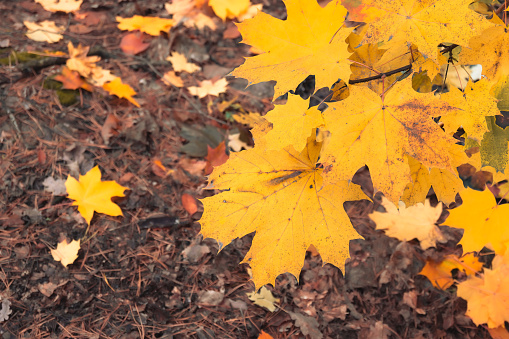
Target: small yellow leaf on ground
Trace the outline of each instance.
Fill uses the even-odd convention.
[[[95,63],[99,61],[101,57],[95,56],[86,57],[90,47],[85,47],[80,44],[75,48],[70,41],[68,44],[69,58],[66,63],[67,67],[71,70],[76,71],[82,76],[86,78],[90,76],[93,71],[93,69],[97,67]]]
[[[262,286],[258,292],[255,292],[247,293],[248,298],[255,304],[259,306],[267,309],[273,313],[276,309],[275,303],[277,303],[280,301],[279,298],[275,298],[270,290],[268,289],[264,286]]]
[[[438,262],[428,259],[425,265],[419,274],[426,276],[436,288],[444,290],[451,286],[454,282],[451,271],[454,269],[458,269],[463,272],[468,276],[474,275],[481,270],[483,265],[472,252],[459,259],[456,255],[448,255],[442,262]]]
[[[162,18],[156,17],[146,17],[135,15],[134,17],[128,18],[116,17],[117,22],[119,22],[118,29],[131,31],[136,30],[155,36],[159,36],[161,31],[167,33],[173,25],[173,20],[169,19]]]
[[[237,17],[246,12],[249,8],[250,4],[250,0],[209,0],[209,6],[214,10],[215,14],[219,17],[224,21],[227,19],[233,19]]]
[[[123,83],[119,76],[115,78],[115,79],[109,82],[104,84],[102,87],[111,94],[119,97],[120,98],[125,98],[139,108],[140,106],[138,103],[132,96],[137,94],[129,85]]]
[[[184,55],[177,52],[173,52],[172,55],[167,57],[166,60],[170,61],[172,64],[174,71],[177,72],[185,71],[186,72],[191,73],[202,70],[201,69],[201,67],[195,64],[191,63],[189,63],[187,59]]]
[[[65,239],[58,244],[56,249],[51,249],[51,253],[55,261],[60,261],[63,266],[67,268],[67,265],[71,264],[76,260],[78,256],[78,252],[80,248],[80,239],[74,240],[69,243]]]
[[[435,224],[442,212],[442,205],[438,204],[435,208],[431,206],[429,200],[426,200],[424,204],[419,203],[406,209],[404,203],[400,202],[399,211],[396,206],[385,197],[382,197],[382,206],[386,209],[386,213],[382,213],[376,211],[370,214],[370,218],[376,223],[376,229],[383,229],[388,236],[394,237],[402,241],[408,241],[417,238],[420,242],[421,248],[425,249],[436,246],[437,241],[441,242],[445,240],[444,236]]]
[[[226,92],[228,84],[227,80],[223,78],[215,82],[208,80],[201,81],[199,87],[193,86],[188,87],[189,92],[193,95],[197,96],[202,99],[208,95],[212,95],[217,96],[222,93]]]
[[[78,206],[78,210],[89,225],[95,211],[101,213],[113,216],[118,216],[122,215],[121,208],[110,200],[115,196],[121,197],[125,196],[123,192],[128,188],[124,187],[113,181],[101,181],[101,173],[97,165],[84,175],[79,175],[79,181],[69,175],[65,183],[69,199],[75,200],[71,205]]]
[[[58,26],[52,21],[43,21],[39,23],[24,21],[24,24],[28,29],[26,36],[32,40],[41,42],[56,43],[64,37],[59,33],[63,33],[65,30],[65,26]]]
[[[163,78],[162,79],[165,84],[170,85],[170,84],[175,86],[178,87],[182,87],[184,86],[183,81],[179,76],[178,77],[174,71],[169,71],[165,73]]]
[[[51,12],[57,12],[59,11],[67,13],[73,12],[79,10],[83,0],[35,0],[35,2],[41,4],[44,9]]]
[[[91,69],[90,79],[89,77],[90,82],[97,86],[102,87],[105,83],[110,82],[116,79],[117,77],[112,74],[111,75],[111,71],[104,69],[100,67],[95,67]]]

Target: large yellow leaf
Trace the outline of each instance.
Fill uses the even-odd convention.
[[[260,11],[254,18],[238,24],[239,30],[242,34],[244,43],[249,44],[265,52],[259,55],[246,59],[245,63],[233,71],[231,75],[247,79],[251,83],[256,83],[275,80],[275,98],[290,90],[294,90],[308,75],[315,75],[316,88],[329,87],[340,78],[347,80],[350,75],[349,64],[346,59],[350,54],[345,40],[353,29],[344,27],[343,22],[347,10],[339,4],[340,0],[333,0],[324,8],[320,7],[315,0],[286,0],[285,3],[289,19],[282,21]]]
[[[487,189],[481,192],[468,188],[460,193],[463,203],[460,207],[450,210],[450,214],[443,224],[447,226],[464,229],[463,237],[459,243],[463,246],[464,253],[475,251],[479,251],[485,246],[491,248],[497,253],[503,253],[509,243],[509,204],[498,205],[491,191]]]
[[[386,0],[365,0],[363,13],[366,13],[369,20],[363,43],[377,43],[383,41],[388,42],[392,45],[407,42],[415,44],[423,55],[438,64],[437,46],[441,43],[446,42],[466,46],[470,38],[474,37],[493,25],[481,15],[476,13],[468,7],[472,0],[402,0],[398,1]]]
[[[483,68],[482,73],[487,76],[490,80],[495,81],[505,76],[509,75],[509,31],[502,22],[501,24],[488,28],[478,36],[472,38],[469,42],[468,48],[463,48],[460,55],[460,62],[464,64],[481,64]]]
[[[486,116],[499,115],[496,99],[490,95],[490,91],[491,85],[487,79],[482,79],[475,83],[470,82],[466,85],[464,93],[455,87],[451,87],[449,92],[441,95],[441,98],[452,105],[462,109],[452,112],[440,119],[444,124],[445,131],[452,134],[456,132],[459,127],[463,127],[468,137],[478,141],[482,140],[484,133],[489,131],[486,124]]]
[[[351,86],[349,97],[342,101],[329,104],[329,108],[323,112],[326,127],[331,133],[330,142],[324,152],[324,161],[334,166],[328,176],[349,180],[357,170],[364,165],[368,165],[375,189],[382,191],[392,202],[398,202],[407,183],[411,181],[406,155],[412,156],[426,166],[452,170],[449,148],[456,141],[448,135],[431,119],[437,116],[444,116],[456,109],[437,97],[432,93],[417,93],[411,87],[411,77],[395,84],[383,99],[367,88]]]
[[[287,271],[297,277],[303,265],[306,251],[312,243],[320,253],[324,262],[329,262],[343,269],[345,260],[349,255],[349,240],[360,237],[352,226],[342,204],[346,201],[366,198],[359,186],[343,181],[323,186],[322,179],[323,169],[317,167],[316,163],[321,149],[321,143],[317,143],[314,138],[309,138],[307,146],[300,153],[289,147],[279,151],[268,151],[256,147],[250,150],[232,154],[227,163],[215,168],[210,178],[212,188],[226,191],[203,200],[205,211],[200,221],[203,235],[216,239],[225,246],[234,239],[256,231],[251,248],[243,262],[249,263],[253,270],[253,279],[256,287],[273,282],[278,275]]]
[[[122,215],[121,208],[110,200],[113,196],[124,197],[124,192],[127,188],[120,185],[114,181],[101,181],[101,173],[98,166],[96,166],[84,175],[79,175],[79,181],[69,175],[65,184],[69,199],[75,200],[71,205],[78,206],[78,210],[89,225],[95,211],[101,213],[113,216],[118,216]]]

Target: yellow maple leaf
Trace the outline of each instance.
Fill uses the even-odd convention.
[[[57,12],[59,11],[67,13],[73,12],[79,10],[83,0],[35,0],[35,2],[41,4],[45,10],[52,12]]]
[[[64,37],[59,33],[63,33],[65,30],[65,26],[56,26],[55,22],[46,20],[39,23],[31,22],[27,21],[23,21],[24,24],[28,29],[26,36],[32,40],[37,41],[44,42],[53,43],[57,42]]]
[[[200,221],[204,237],[213,238],[226,245],[234,239],[256,231],[252,246],[243,261],[250,264],[253,270],[253,280],[257,288],[268,283],[273,283],[276,277],[283,272],[288,272],[298,277],[304,262],[305,254],[311,243],[315,246],[324,261],[343,269],[345,260],[349,255],[349,240],[360,237],[352,226],[343,206],[344,201],[358,200],[366,198],[360,187],[347,181],[340,181],[323,187],[323,169],[316,166],[322,145],[313,138],[308,138],[308,145],[299,153],[291,146],[279,151],[267,151],[257,146],[249,150],[231,154],[230,159],[224,164],[215,168],[209,179],[211,188],[227,191],[202,200],[205,211]]]
[[[157,17],[145,17],[137,15],[130,18],[115,17],[118,23],[118,29],[131,31],[135,30],[139,30],[150,35],[159,36],[161,31],[167,33],[173,25],[174,21],[170,19],[161,18]]]
[[[438,116],[443,116],[456,109],[437,97],[432,93],[417,93],[411,87],[411,77],[397,83],[381,99],[377,94],[365,87],[350,86],[350,94],[347,99],[329,104],[329,108],[323,112],[325,127],[331,134],[330,142],[324,151],[323,160],[333,166],[328,176],[334,180],[338,179],[349,180],[361,166],[367,165],[375,188],[381,191],[393,202],[399,201],[407,183],[411,181],[410,172],[405,154],[409,155],[423,163],[428,167],[435,167],[453,171],[449,149],[456,140],[444,132],[431,118]]]
[[[406,208],[404,203],[400,202],[399,209],[391,202],[386,198],[382,196],[382,206],[386,209],[386,213],[375,211],[368,216],[376,223],[376,229],[382,229],[389,237],[394,237],[402,241],[408,241],[417,238],[420,242],[421,248],[425,250],[431,247],[436,246],[436,242],[444,242],[445,238],[438,227],[435,224],[442,212],[442,205],[438,204],[435,208],[431,206],[429,200],[426,200],[424,204],[420,203],[410,207]]]
[[[447,226],[464,229],[463,236],[459,243],[463,246],[463,251],[468,252],[479,251],[485,246],[493,250],[497,253],[504,253],[509,243],[509,229],[508,225],[509,211],[509,204],[498,205],[490,190],[486,189],[481,192],[468,188],[459,193],[464,203],[460,206],[450,210],[450,214],[443,224]]]
[[[471,318],[476,325],[487,324],[489,328],[496,328],[500,326],[504,327],[504,322],[509,320],[509,255],[497,255],[493,261],[493,265],[492,269],[484,269],[484,274],[480,277],[472,275],[465,281],[458,284],[457,295],[467,301],[467,310],[466,314]]]
[[[237,17],[246,12],[249,8],[250,4],[250,0],[209,0],[209,6],[212,8],[216,15],[224,21],[227,19],[233,19]]]
[[[102,87],[105,83],[113,81],[117,77],[112,74],[111,71],[104,69],[100,67],[96,66],[97,67],[91,68],[90,77],[89,75],[90,82],[96,86]]]
[[[80,239],[71,241],[69,244],[65,238],[64,240],[59,243],[58,244],[56,249],[51,249],[51,253],[55,261],[60,261],[63,266],[67,268],[67,265],[72,264],[78,257],[78,252],[80,248]]]
[[[113,216],[121,216],[122,212],[118,205],[112,202],[111,198],[115,196],[121,197],[125,196],[123,192],[128,188],[124,187],[113,181],[101,181],[101,173],[97,165],[84,175],[79,175],[79,181],[69,175],[65,184],[69,199],[75,200],[71,205],[78,206],[78,210],[89,225],[95,211],[101,213]]]
[[[502,128],[497,125],[494,117],[487,117],[486,122],[489,132],[485,133],[480,145],[480,152],[482,164],[484,166],[488,166],[493,168],[499,172],[504,172],[509,174],[506,170],[509,166],[509,154],[508,150],[509,132],[509,127]]]
[[[184,71],[190,73],[192,73],[201,70],[201,67],[195,64],[191,63],[189,63],[186,57],[182,54],[177,52],[173,52],[171,55],[166,58],[166,60],[170,61],[175,72],[179,72]]]
[[[473,253],[470,253],[460,258],[453,254],[447,256],[442,262],[436,262],[432,260],[428,259],[425,265],[419,274],[426,276],[436,288],[444,290],[453,285],[454,281],[451,271],[454,269],[458,269],[464,272],[468,276],[473,276],[482,269],[483,264],[479,262],[477,258]]]
[[[172,19],[178,24],[183,23],[187,27],[196,27],[202,29],[205,27],[209,27],[210,29],[215,30],[216,26],[213,19],[205,15],[201,12],[201,8],[207,0],[175,0],[171,3],[166,3],[165,8],[169,14],[173,15]]]
[[[375,44],[384,41],[389,45],[394,45],[407,42],[415,44],[424,56],[439,64],[437,47],[440,43],[445,42],[466,46],[470,38],[480,34],[486,29],[494,25],[480,15],[469,9],[470,0],[429,0],[425,1],[415,0],[388,1],[372,0],[367,0],[363,2],[363,13],[369,14],[374,13],[374,15],[370,15],[364,38],[362,42]]]
[[[90,47],[85,47],[80,44],[75,48],[71,42],[68,43],[69,57],[66,63],[69,70],[76,71],[83,77],[88,78],[96,67],[96,62],[100,61],[100,57],[94,56],[87,57],[88,52]]]
[[[228,84],[227,80],[224,78],[213,82],[210,80],[199,81],[199,86],[192,86],[188,87],[189,92],[193,95],[197,96],[202,99],[208,95],[212,95],[216,96],[222,93],[226,92]]]
[[[253,19],[247,20],[237,25],[243,37],[243,42],[263,51],[265,53],[246,59],[244,64],[234,70],[231,75],[247,79],[251,83],[256,83],[275,80],[275,98],[290,90],[294,90],[308,75],[315,75],[316,88],[329,87],[339,79],[348,79],[351,72],[347,59],[349,55],[348,46],[345,40],[354,28],[345,28],[343,24],[346,13],[346,9],[340,5],[338,0],[332,1],[323,8],[314,0],[299,1],[291,0],[285,0],[288,16],[287,20],[280,20],[260,11]]]
[[[120,98],[124,98],[135,105],[135,106],[140,107],[139,103],[131,96],[137,95],[135,90],[127,84],[123,84],[119,76],[115,78],[115,79],[109,82],[105,83],[102,87],[111,94],[119,97]]]
[[[482,64],[483,68],[481,72],[491,80],[496,81],[501,78],[509,75],[509,51],[507,47],[509,44],[509,35],[507,27],[502,22],[494,27],[488,28],[477,36],[470,39],[468,46],[463,48],[460,54],[460,62],[463,64]]]
[[[486,124],[486,116],[492,116],[499,115],[499,111],[497,107],[497,100],[489,94],[491,85],[487,79],[482,79],[475,83],[469,82],[466,86],[464,92],[452,86],[449,92],[441,95],[441,98],[455,107],[461,108],[461,110],[454,111],[440,119],[444,124],[445,131],[451,134],[455,133],[459,127],[463,127],[468,137],[479,141],[482,140],[484,133],[489,131]]]
[[[163,82],[168,85],[173,85],[177,87],[183,87],[184,85],[183,81],[179,76],[178,77],[174,71],[169,71],[165,73],[162,79]]]
[[[276,311],[277,308],[275,304],[279,303],[280,299],[274,297],[271,291],[264,286],[262,286],[258,292],[254,291],[255,292],[246,293],[249,299],[255,304],[268,310],[272,312]]]

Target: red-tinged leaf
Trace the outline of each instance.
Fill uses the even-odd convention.
[[[82,88],[88,91],[93,92],[93,86],[89,84],[85,81],[81,77],[78,72],[72,71],[68,68],[64,66],[62,69],[62,73],[53,78],[63,84],[62,88],[65,89],[75,90],[79,88]]]
[[[144,43],[144,39],[142,34],[138,33],[129,33],[122,38],[120,45],[120,47],[125,54],[135,55],[142,52],[146,50],[150,44]]]
[[[198,211],[196,200],[192,195],[186,193],[182,195],[182,204],[185,209],[191,216]]]
[[[207,166],[205,168],[205,175],[207,175],[211,173],[213,169],[213,167],[215,167],[219,166],[223,164],[227,161],[229,157],[226,153],[226,146],[224,141],[223,141],[215,148],[211,148],[211,147],[207,145],[208,150],[208,154],[206,158],[207,162]]]

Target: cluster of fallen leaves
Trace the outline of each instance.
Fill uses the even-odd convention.
[[[466,2],[458,0],[433,0],[424,3],[415,0],[346,2],[344,7],[336,0],[322,7],[314,0],[294,1],[286,0],[287,20],[279,20],[261,12],[252,19],[238,24],[244,42],[261,51],[231,73],[252,83],[275,81],[275,98],[293,90],[310,75],[314,76],[315,89],[332,88],[334,99],[326,108],[310,107],[310,102],[290,93],[285,105],[278,105],[253,127],[255,147],[232,155],[226,163],[215,168],[209,179],[209,187],[220,191],[215,196],[204,199],[204,213],[200,221],[203,234],[226,244],[249,233],[256,232],[251,248],[243,262],[251,264],[255,286],[273,283],[277,275],[287,271],[298,278],[307,248],[313,244],[325,262],[332,263],[342,269],[349,254],[349,241],[359,237],[343,208],[344,201],[372,199],[350,180],[363,165],[368,167],[375,190],[384,194],[382,204],[388,213],[373,213],[372,218],[387,234],[405,241],[418,238],[424,251],[446,240],[436,223],[442,212],[442,206],[433,207],[426,199],[430,190],[447,206],[455,201],[459,192],[464,204],[453,210],[444,225],[465,229],[461,244],[465,253],[479,252],[483,247],[493,249],[497,259],[492,266],[483,268],[472,254],[462,257],[450,256],[440,263],[429,262],[423,271],[437,287],[449,287],[453,283],[451,269],[464,271],[464,279],[458,283],[458,294],[468,300],[468,313],[476,324],[487,324],[489,328],[501,327],[509,315],[508,291],[505,279],[509,226],[505,204],[497,204],[491,191],[479,192],[465,188],[460,171],[463,166],[491,173],[494,184],[508,179],[509,133],[494,122],[509,99],[509,56],[506,52],[507,24],[493,10],[480,14]],[[474,81],[471,64],[482,64],[483,80]],[[339,78],[344,80],[340,87],[333,87]],[[445,81],[454,72],[455,82]],[[399,210],[394,204],[401,202]]]

